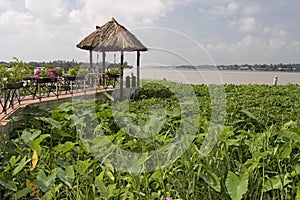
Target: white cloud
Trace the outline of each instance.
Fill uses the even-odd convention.
[[[277,27],[272,27],[272,28],[268,26],[265,26],[263,29],[263,33],[267,34],[273,37],[284,37],[288,35],[288,32],[281,28]]]
[[[212,8],[207,10],[207,12],[209,15],[216,16],[220,16],[231,15],[239,9],[239,7],[237,3],[233,2],[230,2],[226,5],[217,5]]]
[[[250,32],[255,30],[256,28],[256,22],[255,18],[251,17],[246,17],[241,19],[240,18],[239,25],[239,31],[244,32]]]
[[[271,49],[281,49],[285,47],[286,45],[286,41],[282,40],[284,39],[274,38],[270,38],[268,44]]]
[[[48,1],[46,4],[44,1],[36,0],[25,0],[25,8],[30,12],[37,18],[46,22],[47,23],[56,24],[64,22],[66,20],[67,14],[66,5],[67,7],[66,1],[62,0],[54,0]]]
[[[230,11],[234,11],[238,10],[239,6],[234,2],[232,2],[227,5],[227,10]]]
[[[32,26],[34,26],[35,21],[33,17],[28,13],[24,13],[15,11],[10,9],[0,14],[0,23],[1,35],[4,37],[15,37],[18,35],[28,32]]]
[[[179,6],[183,6],[192,0],[154,0],[150,1],[130,0],[125,1],[121,0],[112,1],[108,0],[76,0],[72,1],[60,0],[52,0],[47,2],[38,0],[26,0],[14,1],[0,0],[0,24],[2,44],[7,50],[1,54],[1,59],[7,60],[14,56],[20,57],[20,59],[31,60],[36,57],[44,60],[59,59],[61,56],[73,58],[79,55],[86,55],[74,46],[88,34],[95,30],[95,25],[102,25],[108,21],[111,17],[115,17],[119,22],[129,28],[153,25],[159,20],[175,9]],[[18,47],[27,47],[25,51]]]
[[[245,5],[243,8],[243,13],[246,15],[253,15],[259,13],[261,9],[260,8],[258,5],[251,4],[253,5]]]

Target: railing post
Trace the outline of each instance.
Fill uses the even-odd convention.
[[[73,95],[73,80],[70,81],[70,87],[72,97]]]
[[[58,80],[57,78],[56,85],[56,96],[58,100]]]
[[[38,96],[40,102],[41,100],[41,85],[39,84],[42,84],[38,82]]]
[[[18,88],[18,95],[17,93],[18,98],[17,96],[18,99],[17,99],[20,106],[21,101],[20,88]]]
[[[7,110],[6,109],[7,104],[6,101],[7,103],[6,96],[6,92],[5,85],[4,83],[3,92],[3,110],[5,114],[7,114]]]

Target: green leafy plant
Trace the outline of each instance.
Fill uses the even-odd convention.
[[[146,81],[141,89],[139,98],[129,101],[129,112],[124,112],[121,103],[118,112],[110,107],[113,99],[109,94],[106,99],[88,100],[82,100],[75,104],[68,102],[61,105],[50,111],[31,112],[27,111],[28,120],[25,128],[17,132],[18,136],[10,140],[0,151],[1,164],[0,169],[0,199],[152,199],[164,199],[171,197],[175,199],[226,199],[297,199],[300,195],[299,183],[300,179],[299,149],[300,117],[300,99],[296,97],[300,92],[300,87],[296,85],[290,85],[273,87],[265,85],[225,85],[227,100],[227,114],[226,121],[215,146],[207,157],[203,157],[200,150],[204,139],[208,133],[211,114],[211,104],[207,85],[197,85],[193,86],[199,102],[201,114],[198,118],[199,124],[196,134],[190,147],[173,162],[163,168],[138,174],[117,171],[110,162],[110,155],[115,149],[105,146],[110,143],[117,145],[126,151],[137,152],[146,152],[161,149],[174,140],[177,131],[183,121],[181,115],[184,110],[173,92],[155,81]],[[141,138],[127,133],[135,128],[126,123],[122,128],[116,122],[115,117],[124,117],[141,126],[139,131],[149,137]],[[136,171],[142,171],[149,160],[149,155],[145,154],[142,158],[134,160],[132,164]],[[186,89],[184,84],[170,83],[181,93]],[[98,154],[104,154],[107,159],[105,163],[97,159]],[[80,139],[88,133],[92,133],[90,140]],[[166,118],[159,118],[161,112],[165,112]],[[120,161],[127,161],[120,153]],[[153,110],[154,105],[160,105],[159,109]],[[150,135],[153,130],[158,134]]]
[[[89,71],[81,66],[72,66],[72,68],[71,66],[67,72],[68,75],[75,76],[85,76],[88,72]]]

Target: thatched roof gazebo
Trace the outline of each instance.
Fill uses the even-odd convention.
[[[98,52],[102,52],[103,66],[103,72],[105,72],[105,56],[106,56],[105,52],[110,52],[121,51],[121,69],[120,84],[121,96],[122,98],[123,82],[123,69],[124,55],[124,51],[137,51],[137,88],[140,84],[140,51],[147,51],[147,48],[131,33],[123,26],[118,23],[114,18],[111,18],[109,22],[100,27],[96,25],[96,30],[89,35],[80,42],[77,46],[79,49],[89,50],[90,54],[90,67],[92,68],[92,51]]]

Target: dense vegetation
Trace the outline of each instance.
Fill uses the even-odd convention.
[[[51,111],[43,111],[30,108],[25,110],[27,121],[24,129],[17,132],[17,136],[5,145],[0,152],[1,160],[0,173],[0,199],[27,199],[31,198],[52,199],[165,199],[169,197],[176,199],[288,199],[300,198],[300,155],[299,151],[300,135],[300,101],[299,97],[300,89],[298,85],[275,86],[259,85],[226,85],[227,107],[226,121],[214,147],[208,156],[202,156],[200,150],[204,139],[209,131],[209,123],[211,116],[211,100],[208,87],[204,85],[193,86],[199,105],[200,114],[197,118],[197,128],[197,134],[193,136],[192,143],[185,153],[178,155],[178,159],[165,167],[152,171],[143,170],[150,158],[137,159],[132,164],[138,173],[134,173],[116,170],[110,153],[114,151],[107,143],[112,143],[125,150],[132,152],[147,152],[162,149],[176,138],[177,131],[185,120],[182,116],[185,111],[184,106],[194,106],[187,103],[181,103],[174,92],[156,82],[149,82],[141,88],[139,98],[130,101],[128,113],[116,105],[110,103],[114,99],[107,94],[108,98],[94,101],[81,100],[77,103],[65,103]],[[144,128],[137,132],[129,123],[119,124],[115,119],[128,116],[129,120]],[[168,83],[180,93],[188,90],[185,85],[174,83]],[[157,134],[144,137],[126,133],[143,133],[148,134],[157,127],[161,127]],[[98,154],[107,155],[105,161],[100,159]],[[167,149],[167,152],[177,151],[173,149]],[[161,119],[163,109],[165,119]],[[187,128],[193,130],[193,126]]]

